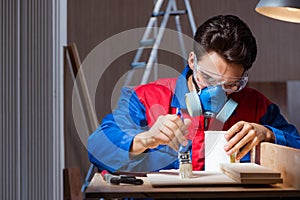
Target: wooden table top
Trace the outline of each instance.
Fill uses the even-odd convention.
[[[251,198],[276,197],[280,198],[289,197],[300,197],[300,191],[292,187],[287,186],[283,184],[267,185],[212,185],[190,186],[182,186],[178,187],[174,186],[160,187],[153,187],[149,181],[147,177],[139,177],[143,179],[144,183],[143,185],[127,185],[129,184],[113,185],[109,184],[104,181],[100,173],[95,173],[95,174],[84,194],[85,199],[114,198],[167,198],[171,199],[178,198],[220,198]]]

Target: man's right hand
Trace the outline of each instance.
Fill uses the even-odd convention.
[[[131,153],[135,154],[139,154],[150,148],[155,148],[160,145],[163,144],[170,146],[173,149],[177,151],[181,143],[184,147],[188,142],[185,136],[188,132],[188,127],[192,121],[189,119],[185,119],[184,122],[180,119],[180,117],[174,114],[167,114],[169,115],[159,116],[157,120],[154,124],[149,131],[143,132],[135,136],[131,149]]]

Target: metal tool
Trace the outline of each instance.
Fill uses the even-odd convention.
[[[114,175],[107,172],[109,171],[103,170],[101,173],[101,174],[103,178],[106,182],[111,184],[118,185],[121,183],[137,185],[142,185],[144,183],[142,179],[135,178],[137,177],[133,175]]]

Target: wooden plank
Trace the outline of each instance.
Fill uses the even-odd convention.
[[[222,172],[216,171],[194,171],[192,177],[187,179],[181,179],[178,174],[178,170],[164,170],[157,173],[152,173],[146,174],[152,186],[156,187],[169,186],[191,186],[196,185],[200,186],[207,185],[224,185],[253,184],[257,185],[262,184],[269,184],[282,183],[282,179],[279,172],[275,172],[262,166],[252,163],[225,163],[221,166]]]
[[[261,165],[269,168],[276,171],[280,171],[283,179],[283,183],[290,186],[297,188],[299,191],[300,187],[300,172],[299,168],[300,164],[300,150],[298,149],[288,147],[274,144],[265,142],[261,144],[261,154],[260,161]]]
[[[275,177],[277,178],[281,176],[280,172],[277,172],[270,169],[266,167],[253,163],[221,163],[220,166],[221,169],[231,174],[236,177],[241,178],[270,178]]]
[[[221,185],[237,184],[237,182],[236,181],[220,172],[214,171],[216,172],[210,171],[194,171],[192,177],[187,179],[182,179],[180,178],[177,170],[164,170],[164,171],[156,173],[151,173],[147,174],[147,176],[152,186],[156,187],[167,186],[181,186],[202,185]]]
[[[69,53],[68,46],[64,46],[64,107],[64,139],[65,149],[65,168],[73,167],[77,167],[80,169],[80,173],[83,175],[88,171],[88,167],[90,163],[88,157],[85,146],[82,141],[81,137],[78,133],[73,116],[73,112],[71,112],[73,108],[73,93],[74,83],[72,78],[74,75],[74,67],[76,66],[71,64],[71,59],[69,59]],[[81,126],[84,127],[86,126]]]
[[[87,85],[85,74],[83,69],[81,69],[81,63],[78,52],[77,47],[75,43],[71,43],[71,44],[65,47],[66,51],[66,56],[65,60],[66,59],[70,61],[71,62],[67,64],[70,64],[69,68],[71,72],[72,75],[73,73],[73,78],[76,78],[76,80],[73,80],[76,91],[79,98],[79,103],[82,104],[83,112],[83,120],[85,121],[88,128],[87,133],[90,133],[94,131],[98,126],[98,122],[94,107],[90,96],[89,89]]]
[[[81,61],[80,60],[79,55],[76,44],[74,43],[72,43],[65,47],[67,50],[69,54],[70,61],[71,63],[72,71],[74,74],[76,78],[78,72],[81,65]]]
[[[276,172],[270,169],[260,165],[253,163],[221,163],[220,165],[220,169],[221,169],[223,173],[235,180],[239,183],[246,184],[270,184],[281,183],[284,181],[282,180],[280,172]]]

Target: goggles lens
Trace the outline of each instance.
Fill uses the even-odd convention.
[[[198,73],[194,73],[196,81],[198,84],[206,86],[215,86],[219,85],[222,86],[223,90],[227,92],[237,92],[243,89],[246,85],[248,81],[248,73],[249,72],[245,71],[242,77],[228,77],[206,70],[202,69],[197,63],[196,58],[195,60],[195,68],[197,72]],[[226,81],[223,80],[226,79]]]

